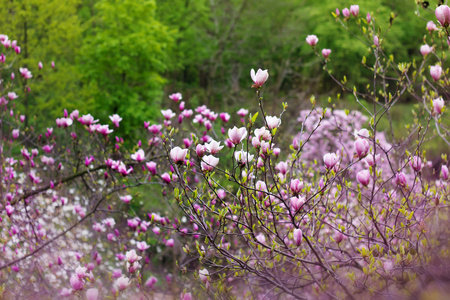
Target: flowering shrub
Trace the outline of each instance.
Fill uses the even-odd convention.
[[[363,64],[374,72],[374,81],[368,92],[353,91],[332,75],[332,53],[329,48],[317,53],[318,37],[310,34],[305,40],[324,61],[325,70],[345,90],[352,92],[364,113],[317,107],[313,98],[311,110],[300,112],[298,133],[289,149],[279,148],[286,102],[277,116],[266,114],[262,92],[269,79],[269,70],[250,71],[260,110],[254,113],[241,108],[235,117],[227,112],[216,113],[204,105],[192,109],[179,93],[170,94],[173,107],[161,110],[163,122],[159,124],[144,123],[146,137],[139,141],[125,141],[113,132],[124,121],[118,114],[110,115],[111,124],[102,124],[87,112],[66,112],[42,134],[23,124],[26,116],[18,115],[13,104],[32,90],[33,69],[19,68],[20,78],[15,78],[11,56],[20,54],[20,47],[4,35],[0,36],[7,55],[2,54],[3,74],[11,73],[2,83],[2,123],[1,222],[0,241],[2,252],[0,259],[1,292],[5,298],[50,298],[62,296],[92,299],[158,296],[161,291],[171,291],[186,299],[209,293],[226,297],[275,297],[280,294],[300,299],[316,297],[357,299],[359,295],[397,297],[427,290],[430,282],[436,283],[446,276],[447,261],[448,167],[443,165],[438,176],[427,161],[421,144],[433,136],[432,129],[447,144],[447,129],[441,120],[446,108],[443,96],[449,83],[436,50],[440,38],[446,38],[450,17],[447,8],[439,8],[436,13],[440,26],[430,31],[432,46],[419,47],[424,59],[421,65],[396,62],[383,52],[383,35],[375,31],[375,18],[370,13],[361,19],[359,6],[353,5],[336,14],[338,22],[356,22],[368,44],[374,62],[371,66],[364,57]],[[378,130],[381,118],[390,118],[389,110],[407,92],[419,103],[414,124],[399,141]],[[174,210],[152,211],[146,203],[156,198],[173,205]],[[199,280],[198,286],[172,275],[176,273],[194,273]],[[159,263],[156,258],[168,261],[171,253],[174,263]],[[373,107],[365,106],[360,98],[365,98]],[[186,285],[172,285],[173,280]]]

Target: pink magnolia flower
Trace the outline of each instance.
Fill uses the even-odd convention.
[[[331,53],[332,52],[331,49],[322,49],[322,54],[325,59],[327,59]]]
[[[141,161],[145,160],[145,154],[144,150],[140,149],[135,153],[131,155],[131,157],[132,159],[137,161],[139,162],[143,162]]]
[[[339,157],[339,156],[334,153],[326,153],[323,158],[325,165],[328,170],[332,169],[338,162],[340,158]]]
[[[252,155],[245,151],[236,151],[235,154],[235,158],[238,163],[242,164],[246,164],[252,161],[254,157],[254,155]]]
[[[123,200],[123,202],[128,204],[129,203],[131,202],[132,198],[132,196],[130,195],[124,195],[126,196],[121,196],[119,197],[122,202]]]
[[[96,131],[102,134],[102,135],[106,137],[109,134],[113,132],[113,130],[111,129],[109,129],[109,125],[98,125],[96,129]]]
[[[290,188],[293,193],[296,194],[300,193],[303,188],[303,182],[298,179],[293,179],[290,184]]]
[[[98,295],[99,293],[97,288],[91,288],[86,291],[86,300],[96,300],[98,299]]]
[[[219,114],[219,116],[224,123],[225,121],[225,123],[229,121],[230,119],[230,115],[228,113],[224,112],[223,112]]]
[[[15,209],[14,208],[14,207],[8,204],[9,205],[6,205],[5,209],[8,216],[9,218],[13,213]]]
[[[281,119],[275,116],[267,116],[266,119],[267,125],[269,129],[279,128],[277,127],[279,127],[281,123]]]
[[[155,284],[159,281],[158,280],[156,277],[152,276],[151,277],[150,276],[146,282],[145,281],[145,286],[149,288],[153,288],[154,284]]]
[[[116,280],[114,284],[115,288],[116,288],[120,291],[124,290],[130,285],[130,281],[128,277],[124,276],[121,276]]]
[[[155,162],[151,161],[152,162],[148,162],[147,161],[146,166],[150,173],[152,173],[152,175],[155,175],[156,173],[156,168],[157,164]]]
[[[429,21],[427,24],[427,26],[426,26],[428,31],[431,33],[434,31],[438,30],[436,25],[433,21]]]
[[[405,187],[407,184],[406,175],[402,172],[398,172],[395,176],[395,177],[394,181],[396,185],[403,187]]]
[[[410,162],[409,162],[411,167],[414,171],[419,172],[421,170],[422,166],[422,162],[420,157],[419,156],[415,156],[411,158]]]
[[[265,244],[266,240],[264,235],[261,233],[257,235],[256,238],[259,243],[264,244]]]
[[[12,130],[12,135],[13,139],[17,139],[19,137],[20,131],[19,129],[16,129]]]
[[[183,163],[186,157],[189,150],[187,149],[181,149],[181,148],[177,146],[172,149],[171,148],[170,155],[171,159],[176,163]]]
[[[19,72],[22,74],[20,75],[26,79],[28,79],[32,78],[32,75],[30,71],[26,68],[19,68]]]
[[[120,164],[117,168],[117,171],[124,176],[128,175],[129,174],[133,171],[133,169],[130,165],[130,167],[128,170],[126,166],[123,162],[120,162]]]
[[[168,239],[165,243],[166,246],[169,247],[174,247],[174,241],[171,237],[171,239]]]
[[[423,56],[425,56],[432,52],[433,48],[431,47],[427,44],[420,46],[420,51]]]
[[[18,98],[18,95],[14,92],[8,92],[8,97],[10,101],[11,101]]]
[[[192,294],[190,293],[182,293],[180,297],[180,300],[192,300],[193,298],[192,299]]]
[[[233,128],[228,130],[228,132],[229,140],[235,145],[240,144],[243,139],[247,136],[247,131],[245,127],[242,127],[238,129],[235,125]]]
[[[305,202],[305,198],[303,197],[295,196],[290,198],[290,202],[292,209],[296,212],[302,208]]]
[[[317,36],[315,35],[308,35],[306,39],[306,41],[310,46],[314,46],[317,45],[317,44],[319,40]]]
[[[76,290],[82,290],[84,288],[84,284],[83,280],[79,278],[75,273],[74,275],[72,275],[70,279],[70,283],[73,289]]]
[[[433,105],[433,112],[436,114],[441,114],[443,109],[445,105],[445,103],[441,96],[440,98],[435,99],[432,101]]]
[[[350,12],[353,16],[357,17],[359,13],[359,5],[351,5],[350,8]]]
[[[344,8],[342,11],[343,16],[346,18],[350,17],[350,12],[348,8]]]
[[[371,17],[370,13],[367,13],[366,18],[367,23],[370,24],[371,22]]]
[[[441,170],[441,175],[442,179],[447,180],[448,180],[449,176],[449,170],[447,166],[446,165],[442,165]]]
[[[362,158],[366,156],[367,156],[370,146],[369,142],[365,139],[359,138],[354,143],[354,145],[355,151],[358,157]]]
[[[214,141],[216,140],[210,140],[212,141],[206,144],[205,145],[206,149],[213,155],[217,154],[224,146],[220,146],[220,142]]]
[[[379,40],[378,36],[375,35],[373,38],[373,42],[376,47],[380,46],[379,45]]]
[[[437,19],[440,24],[444,27],[448,27],[450,23],[450,8],[446,5],[440,5],[440,6],[436,8],[435,13]]]
[[[122,119],[118,114],[114,114],[111,116],[109,116],[110,119],[116,127],[119,127],[119,122],[123,120]]]
[[[133,249],[131,250],[126,252],[126,258],[129,263],[132,264],[137,261],[138,261],[143,257],[138,256],[135,250]]]
[[[275,168],[277,168],[275,169],[279,171],[278,172],[283,174],[284,176],[287,172],[288,168],[288,164],[286,162],[282,161],[278,163]]]
[[[180,93],[174,93],[170,95],[169,94],[169,98],[174,101],[177,102],[181,100],[182,98],[182,94]]]
[[[206,269],[201,269],[203,270],[199,270],[199,278],[203,283],[207,283],[205,282],[209,281],[209,275],[210,277],[208,270]]]
[[[219,158],[217,158],[212,155],[207,155],[202,158],[201,166],[202,170],[207,171],[212,171],[217,165],[219,161]]]
[[[163,173],[161,176],[161,177],[167,184],[171,182],[171,178],[169,174],[166,172],[167,173]]]
[[[43,63],[41,62],[38,63],[38,68],[41,69],[43,68]]]
[[[94,117],[90,114],[86,114],[88,115],[83,115],[83,116],[78,118],[78,120],[81,124],[89,126],[93,124],[98,122],[100,120],[94,120]]]
[[[340,15],[340,12],[338,8],[336,8],[335,13],[337,17]]]
[[[370,171],[366,169],[365,169],[358,172],[356,178],[358,182],[364,186],[367,186],[369,184],[370,180]]]
[[[440,65],[430,66],[430,74],[435,81],[438,81],[442,74],[442,67]]]
[[[162,115],[163,115],[166,120],[169,120],[175,116],[177,115],[170,109],[166,109],[168,110],[161,110]]]
[[[237,113],[239,116],[244,117],[248,114],[248,110],[243,108],[242,108],[238,110]]]
[[[251,69],[251,79],[252,79],[254,83],[252,87],[258,88],[262,86],[265,83],[269,76],[268,70],[266,69],[267,70],[258,69],[258,70],[255,75],[255,70],[253,69]]]
[[[141,251],[144,251],[148,249],[149,248],[150,248],[149,244],[148,246],[147,243],[144,241],[140,242],[137,242],[136,245],[137,249]]]
[[[293,234],[294,243],[298,246],[300,246],[302,241],[302,233],[301,229],[294,229]]]

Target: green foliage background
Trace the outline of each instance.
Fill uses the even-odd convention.
[[[354,2],[334,0],[324,2],[300,0],[273,1],[269,0],[75,0],[2,0],[0,7],[2,32],[18,42],[22,49],[17,66],[27,66],[33,73],[35,81],[27,98],[17,102],[20,111],[40,117],[39,127],[55,126],[54,119],[61,116],[64,108],[70,111],[76,108],[82,113],[91,113],[102,122],[109,122],[109,115],[117,113],[127,120],[119,130],[119,134],[128,137],[136,137],[143,128],[143,122],[159,119],[161,103],[169,101],[167,95],[173,92],[182,92],[185,99],[192,105],[205,103],[217,110],[236,111],[251,92],[250,68],[270,69],[270,84],[265,87],[265,94],[272,104],[268,106],[269,113],[275,113],[281,101],[289,100],[293,118],[297,111],[307,106],[310,95],[324,99],[339,92],[339,88],[322,69],[322,63],[304,40],[309,33],[319,36],[318,52],[323,48],[332,49],[329,65],[333,75],[340,79],[346,76],[350,86],[363,90],[372,74],[361,65],[362,57],[368,55],[368,45],[347,32],[332,15],[336,8],[350,7]],[[387,52],[394,55],[397,62],[408,61],[420,57],[418,46],[426,33],[425,27],[428,20],[434,20],[433,10],[439,3],[431,1],[428,10],[411,0],[378,1],[360,0],[360,14],[369,12],[383,27],[378,31]],[[357,36],[359,31],[353,17],[345,25]],[[388,31],[392,11],[398,17]],[[38,61],[44,62],[44,70],[38,71]],[[56,62],[56,69],[50,69],[51,60]],[[9,76],[10,70],[4,70],[2,76]],[[17,88],[24,88],[24,81]]]

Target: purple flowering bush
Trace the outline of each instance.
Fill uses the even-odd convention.
[[[103,125],[88,112],[66,110],[46,132],[35,132],[32,125],[25,126],[26,117],[15,110],[15,104],[32,91],[33,69],[16,68],[11,57],[20,54],[20,47],[4,35],[0,35],[6,54],[2,54],[1,112],[0,235],[0,294],[5,298],[55,298],[120,299],[161,297],[166,294],[185,299],[212,297],[234,298],[289,297],[299,299],[320,298],[411,297],[439,286],[446,292],[448,260],[448,171],[446,154],[442,155],[443,165],[436,171],[426,159],[423,144],[427,139],[438,138],[448,146],[447,128],[443,121],[448,82],[443,59],[436,51],[437,47],[446,47],[450,9],[440,7],[435,13],[441,27],[427,25],[431,46],[419,48],[425,59],[421,62],[399,63],[383,52],[383,35],[376,31],[374,15],[359,18],[359,6],[353,4],[349,10],[336,11],[335,17],[346,28],[346,22],[356,22],[372,56],[363,59],[363,65],[373,71],[373,85],[360,92],[347,87],[345,79],[334,79],[332,72],[332,49],[316,50],[320,39],[310,34],[306,41],[323,61],[325,70],[343,89],[352,93],[362,110],[352,111],[320,107],[311,98],[311,109],[299,112],[297,132],[290,147],[283,147],[283,118],[289,104],[283,103],[278,115],[270,116],[265,112],[264,86],[270,83],[269,70],[250,71],[259,111],[216,112],[205,106],[191,107],[181,93],[171,94],[169,107],[161,111],[163,121],[159,124],[144,123],[141,141],[125,141],[113,132],[124,120],[114,113]],[[401,140],[393,134],[390,110],[406,93],[417,101],[417,110],[413,112],[414,124],[408,126]],[[391,127],[391,136],[379,130],[379,121],[387,119]]]

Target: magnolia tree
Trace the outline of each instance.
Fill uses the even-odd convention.
[[[432,288],[446,289],[448,261],[448,172],[446,155],[442,156],[444,163],[438,171],[432,169],[422,148],[423,142],[436,136],[449,146],[448,129],[442,120],[448,83],[443,67],[445,54],[439,55],[438,49],[448,50],[447,43],[450,9],[441,5],[436,11],[438,25],[428,23],[427,45],[420,46],[422,62],[400,63],[383,51],[383,41],[387,36],[376,30],[375,17],[368,13],[363,19],[356,4],[349,9],[336,10],[335,17],[347,30],[350,23],[360,29],[360,39],[367,43],[370,55],[362,64],[373,73],[373,80],[365,92],[349,89],[345,81],[332,76],[331,49],[318,50],[319,38],[310,34],[305,40],[323,60],[325,69],[343,89],[350,91],[361,106],[361,111],[344,111],[317,107],[313,97],[310,110],[300,112],[298,131],[289,147],[283,147],[283,114],[289,106],[284,102],[279,115],[269,116],[264,109],[263,89],[269,77],[268,70],[250,70],[259,111],[250,112],[244,107],[235,116],[229,112],[216,113],[205,106],[190,108],[180,93],[170,94],[171,108],[161,111],[164,121],[160,124],[145,123],[142,129],[145,134],[140,141],[125,141],[113,132],[124,121],[119,115],[111,115],[108,124],[102,124],[87,112],[64,112],[52,127],[41,133],[24,126],[25,117],[15,110],[15,102],[25,99],[31,90],[34,71],[21,67],[18,74],[13,63],[15,55],[20,55],[20,47],[4,35],[0,36],[6,54],[2,54],[2,98],[0,191],[1,195],[0,262],[1,294],[6,298],[51,298],[63,296],[86,299],[162,297],[165,292],[185,299],[204,298],[206,293],[219,298],[236,297],[347,298],[378,296],[389,298],[410,297]],[[399,139],[394,135],[389,110],[407,94],[418,103],[411,123]],[[379,122],[386,118],[391,125],[391,135],[379,131]],[[160,211],[151,210],[147,202],[165,202]],[[39,64],[37,72],[44,72],[43,64]]]

